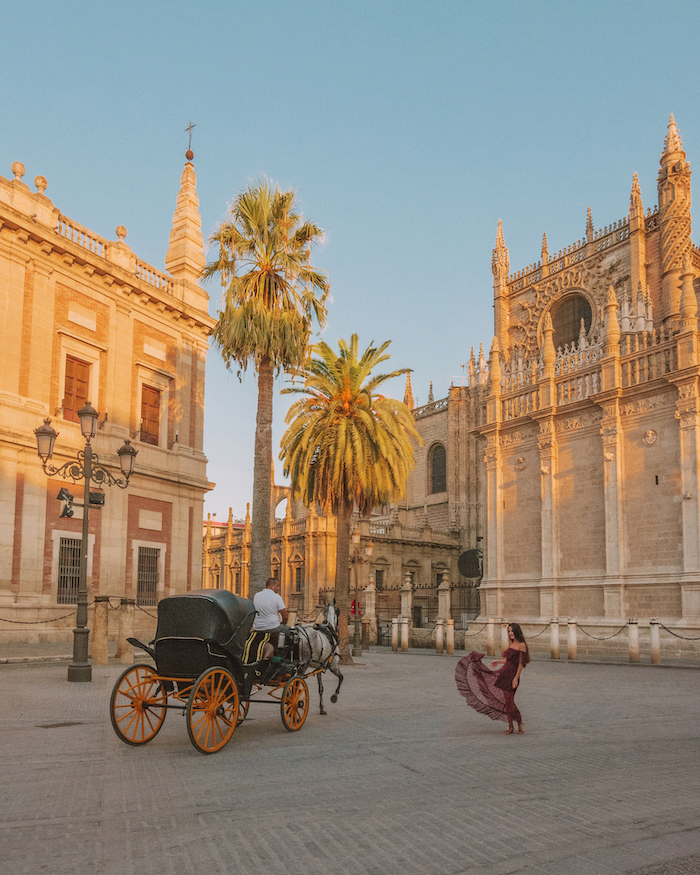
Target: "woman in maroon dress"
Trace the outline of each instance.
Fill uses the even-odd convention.
[[[501,659],[493,662],[491,669],[482,663],[483,654],[473,651],[458,662],[455,673],[455,679],[459,690],[471,707],[495,720],[507,721],[508,727],[504,734],[512,734],[514,730],[514,722],[518,723],[518,733],[523,735],[524,729],[521,714],[514,702],[514,698],[522,670],[530,661],[528,646],[519,624],[511,623],[508,627],[509,646],[503,653]],[[492,670],[501,665],[500,669]]]

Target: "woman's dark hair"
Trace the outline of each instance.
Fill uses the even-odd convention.
[[[514,622],[508,624],[513,633],[515,639],[520,643],[524,643],[526,647],[526,656],[525,665],[530,662],[529,648],[523,632],[519,624]]]

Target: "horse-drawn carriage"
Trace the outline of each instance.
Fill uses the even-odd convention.
[[[185,714],[188,733],[193,746],[206,755],[220,750],[228,743],[237,725],[245,719],[251,702],[279,705],[283,725],[289,731],[297,731],[304,725],[309,709],[309,692],[306,680],[314,675],[318,678],[321,713],[324,713],[322,675],[328,667],[340,680],[331,700],[335,703],[343,678],[340,672],[336,629],[328,617],[313,626],[297,625],[273,658],[246,663],[243,658],[255,614],[253,602],[224,590],[200,590],[164,599],[158,604],[158,624],[155,638],[148,646],[130,637],[129,642],[150,654],[156,665],[137,664],[124,671],[114,686],[110,702],[110,717],[115,732],[126,744],[139,745],[151,741],[161,729],[168,710],[175,709]]]

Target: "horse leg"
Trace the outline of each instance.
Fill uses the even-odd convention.
[[[337,702],[340,689],[344,679],[343,675],[340,669],[339,657],[335,655],[329,667],[331,671],[338,679],[338,684],[334,693],[331,697],[331,702],[335,704]]]
[[[322,672],[319,672],[317,676],[319,690],[320,702],[320,715],[326,715],[327,713],[324,707],[323,702],[323,691]]]

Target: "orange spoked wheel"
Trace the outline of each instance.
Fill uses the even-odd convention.
[[[110,701],[110,716],[112,725],[119,738],[127,744],[136,745],[145,744],[154,738],[162,726],[167,712],[166,707],[167,696],[160,678],[150,665],[138,664],[125,670],[114,685]]]
[[[229,741],[237,725],[239,714],[239,697],[236,683],[231,673],[226,668],[216,667],[207,670],[199,677],[193,686],[186,707],[187,728],[190,739],[196,749],[205,754],[215,753],[223,748]]]
[[[237,725],[240,725],[245,719],[247,715],[249,709],[250,701],[241,701],[239,704],[239,708]]]
[[[309,706],[309,693],[307,684],[302,678],[293,677],[286,682],[281,699],[281,713],[282,721],[286,729],[291,732],[298,731],[303,725],[307,717]]]

